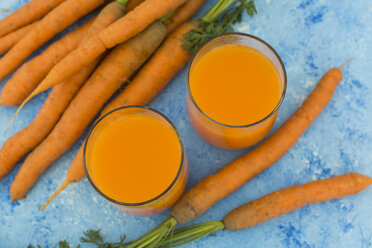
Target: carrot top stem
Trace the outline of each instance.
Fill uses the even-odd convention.
[[[128,248],[132,248],[137,247],[135,248],[150,247],[155,247],[160,244],[162,244],[164,239],[173,231],[177,223],[176,219],[173,217],[169,217],[154,229],[146,233],[140,237],[136,240],[132,242],[128,245]]]
[[[181,228],[176,229],[173,231],[166,237],[161,241],[161,245],[156,246],[159,248],[174,247],[184,245],[198,239],[208,235],[214,232],[225,228],[225,227],[222,221],[210,221],[208,222],[202,223],[188,226]]]
[[[207,22],[211,22],[218,18],[219,15],[228,7],[233,3],[235,4],[234,1],[236,0],[220,0],[217,4],[212,7],[209,11],[205,13],[201,19],[203,21]]]
[[[115,0],[118,2],[124,5],[126,5],[127,4],[129,0]]]
[[[164,22],[168,20],[174,13],[177,9],[175,9],[169,12],[164,16],[161,18],[160,17],[160,21]]]

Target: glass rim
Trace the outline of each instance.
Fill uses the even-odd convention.
[[[263,122],[268,119],[275,114],[282,104],[284,100],[286,94],[287,86],[287,75],[285,67],[283,62],[281,58],[274,48],[265,41],[253,35],[240,32],[232,32],[220,35],[219,35],[203,43],[198,49],[192,57],[189,63],[187,71],[187,91],[192,103],[201,114],[212,122],[225,127],[234,128],[245,128],[254,126]],[[243,125],[233,125],[225,124],[215,120],[210,117],[205,113],[201,109],[196,102],[191,92],[190,85],[190,75],[191,67],[196,57],[201,50],[207,45],[214,40],[225,36],[242,36],[247,37],[253,39],[267,47],[277,58],[283,71],[284,82],[283,89],[281,96],[277,104],[273,110],[267,115],[263,118],[255,122],[249,124]]]
[[[89,131],[86,139],[84,143],[83,156],[84,168],[87,178],[91,185],[95,190],[97,192],[103,197],[107,200],[116,204],[129,207],[140,207],[146,205],[155,201],[159,199],[169,192],[173,187],[179,178],[184,167],[185,153],[184,144],[182,140],[181,136],[178,130],[174,124],[169,118],[159,111],[154,109],[150,107],[138,105],[126,105],[128,106],[123,106],[115,109],[111,111],[100,117],[94,124]],[[135,203],[127,203],[116,200],[110,197],[101,191],[96,185],[93,181],[88,172],[86,159],[86,155],[87,145],[90,138],[97,125],[103,120],[110,115],[115,112],[125,109],[132,109],[136,108],[152,112],[158,115],[171,125],[171,126],[176,133],[181,147],[181,159],[180,163],[179,168],[175,177],[171,184],[161,193],[157,196],[149,200],[141,202]]]

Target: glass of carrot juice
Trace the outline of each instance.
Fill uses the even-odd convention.
[[[222,148],[233,149],[244,148],[255,144],[264,138],[271,129],[286,92],[286,72],[282,60],[273,48],[264,41],[254,36],[240,33],[230,33],[215,38],[204,44],[194,56],[188,68],[187,89],[187,106],[189,119],[196,132],[209,143]]]
[[[151,215],[159,213],[165,210],[175,203],[184,191],[188,175],[188,165],[183,143],[181,137],[174,124],[165,116],[154,109],[138,106],[126,106],[112,111],[100,118],[91,130],[84,147],[84,164],[87,177],[94,189],[101,195],[120,210],[135,215]]]

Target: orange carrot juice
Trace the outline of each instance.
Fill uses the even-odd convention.
[[[285,76],[284,67],[278,68],[283,65],[274,51],[266,44],[254,37],[237,34],[230,34],[215,39],[205,45],[196,55],[189,69],[188,88],[188,110],[190,121],[200,136],[212,144],[224,148],[243,148],[259,142],[270,130],[274,122],[276,114],[284,95],[285,89]],[[249,44],[244,43],[244,38],[251,39]],[[261,46],[255,47],[253,41],[258,42]],[[274,63],[271,58],[277,58]]]
[[[183,146],[178,133],[173,125],[160,113],[147,108],[137,107],[126,107],[114,111],[99,121],[94,128],[86,144],[86,168],[91,182],[97,191],[107,199],[126,212],[138,215],[148,215],[160,212],[171,206],[181,196],[186,184],[187,166],[184,162],[184,155]]]

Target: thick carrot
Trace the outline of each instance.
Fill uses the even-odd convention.
[[[189,20],[192,16],[194,16],[205,2],[205,0],[188,0],[187,2],[182,5],[172,14],[170,18],[169,18],[165,21],[165,25],[167,29],[167,33],[172,33],[179,25],[184,23]]]
[[[197,217],[203,213],[214,204],[226,196],[230,194],[273,164],[289,150],[308,127],[312,124],[315,119],[328,104],[338,84],[342,78],[341,68],[332,68],[323,76],[314,90],[303,103],[301,107],[271,136],[255,148],[226,166],[216,173],[205,178],[188,190],[178,202],[174,206],[171,211],[171,215],[176,219],[178,224],[183,224]]]
[[[36,22],[29,24],[4,36],[2,37],[0,37],[0,55],[4,54],[5,53],[11,48],[23,37],[35,26],[37,22]]]
[[[44,51],[39,55],[22,65],[5,84],[1,93],[0,104],[8,106],[16,106],[23,102],[29,94],[33,91],[54,65],[72,50],[77,47],[93,22],[93,19],[75,30],[70,32],[60,39],[52,44]]]
[[[128,12],[132,10],[142,3],[143,2],[146,0],[131,0],[127,3],[126,8]]]
[[[101,116],[120,106],[129,105],[145,105],[155,97],[187,63],[190,57],[190,53],[181,47],[182,43],[183,35],[192,29],[196,28],[198,23],[195,21],[184,24],[180,27],[168,37],[166,39],[147,63],[140,70],[129,85],[113,100],[101,111]],[[71,183],[79,181],[85,177],[85,174],[83,162],[83,146],[81,146],[70,167],[67,172],[66,179],[52,195],[43,206],[42,210],[64,189]]]
[[[105,2],[103,0],[66,0],[56,7],[37,23],[37,25],[10,50],[0,59],[0,81],[2,80],[17,68],[21,64],[36,50],[58,33],[76,21],[81,17],[87,14]],[[74,74],[70,74],[68,77],[64,77],[60,82],[61,82]]]
[[[5,35],[22,27],[37,20],[45,15],[59,4],[66,0],[32,0],[5,18],[0,21],[0,37]]]
[[[190,57],[189,52],[181,47],[184,34],[197,27],[198,23],[196,20],[185,24],[180,27],[173,33],[169,36],[152,57],[138,73],[127,87],[111,102],[103,109],[101,115],[103,115],[121,106],[128,105],[144,105],[151,101],[154,97],[160,93],[163,89],[171,80],[187,63]]]
[[[41,142],[51,131],[71,101],[85,81],[87,80],[101,59],[97,58],[91,63],[86,66],[73,76],[62,84],[58,85],[54,87],[44,104],[39,113],[30,125],[16,134],[7,141],[0,150],[0,179],[10,171],[18,161]],[[112,2],[103,9],[91,25],[83,40],[88,38],[101,30],[125,14],[125,6],[118,2]]]
[[[351,173],[315,181],[300,185],[291,186],[269,194],[251,202],[245,204],[233,210],[224,217],[222,221],[213,221],[197,224],[176,229],[166,236],[158,247],[160,248],[180,246],[200,238],[218,230],[225,229],[235,231],[249,228],[263,223],[267,221],[308,205],[331,200],[359,193],[372,184],[372,178],[358,173]]]
[[[138,35],[126,42],[116,47],[104,60],[95,72],[87,82],[81,89],[70,104],[55,127],[45,140],[29,155],[22,166],[10,188],[11,201],[22,199],[28,191],[36,182],[40,175],[60,156],[71,147],[74,143],[83,133],[89,124],[105,103],[121,86],[150,56],[162,41],[165,35],[165,28],[163,24],[159,22],[155,22]]]
[[[313,204],[347,196],[355,194],[360,192],[372,184],[372,178],[356,173],[351,173],[343,175],[311,182],[298,186],[294,186],[277,191],[251,202],[245,204],[233,210],[222,219],[226,228],[230,230],[239,230],[249,228],[260,224],[267,221],[305,206],[309,204]]]
[[[83,66],[91,61],[100,54],[104,52],[106,49],[111,48],[120,43],[125,41],[134,36],[156,20],[165,15],[170,11],[176,8],[185,2],[187,0],[146,0],[122,18],[91,38],[68,55],[62,60],[51,70],[47,76],[34,91],[30,96],[22,105],[34,96],[61,82],[62,80],[76,72]]]

